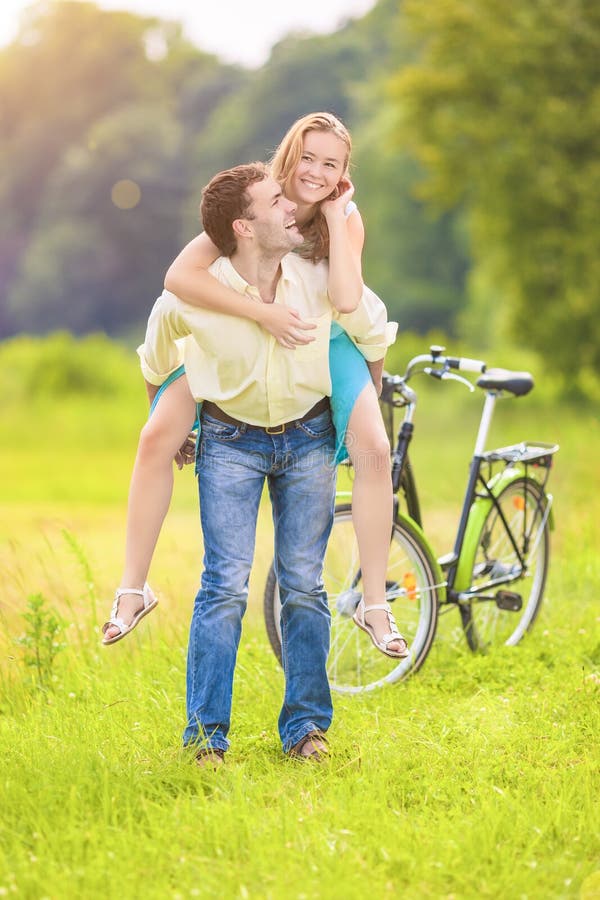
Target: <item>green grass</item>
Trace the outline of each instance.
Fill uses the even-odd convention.
[[[4,701],[1,733],[3,746],[3,885],[16,884],[24,896],[158,897],[175,896],[335,897],[396,894],[408,883],[414,895],[426,897],[570,897],[597,865],[595,768],[598,686],[583,679],[577,653],[553,662],[547,651],[529,646],[508,668],[497,655],[476,661],[462,656],[449,676],[432,666],[405,686],[364,699],[338,699],[331,761],[321,768],[308,768],[282,759],[273,725],[281,692],[281,677],[256,628],[248,628],[239,664],[231,750],[226,769],[214,776],[196,771],[177,748],[183,706],[184,632],[160,636],[155,626],[119,656],[91,653],[85,663],[64,660],[50,694],[12,688],[10,702]]]
[[[599,764],[600,673],[599,542],[600,501],[595,491],[600,428],[593,412],[568,410],[531,397],[504,405],[493,439],[502,444],[526,437],[562,443],[552,476],[556,520],[551,571],[543,611],[530,637],[520,647],[475,656],[443,636],[458,623],[450,613],[423,670],[409,682],[361,697],[336,696],[331,759],[319,768],[292,762],[282,757],[276,727],[283,686],[282,674],[268,646],[261,615],[262,588],[270,560],[271,533],[268,504],[261,511],[255,568],[236,677],[231,750],[222,772],[199,772],[181,750],[187,629],[200,569],[201,549],[194,479],[189,468],[178,476],[173,506],[158,547],[151,580],[162,603],[131,637],[111,648],[100,648],[97,629],[106,616],[122,562],[126,490],[144,403],[129,397],[112,399],[72,397],[56,407],[46,401],[3,409],[0,450],[3,485],[0,509],[0,811],[0,896],[64,898],[357,898],[409,894],[418,898],[585,898],[600,897]],[[471,400],[453,385],[423,396],[413,456],[422,488],[426,528],[438,553],[446,552],[457,512],[477,413]],[[36,661],[30,598],[40,594]],[[53,615],[64,624],[47,645]]]

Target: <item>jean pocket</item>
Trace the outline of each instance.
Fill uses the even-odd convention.
[[[202,416],[201,425],[201,435],[217,440],[230,442],[238,439],[243,433],[245,429],[237,425],[223,422],[205,414]]]
[[[333,432],[333,425],[330,411],[326,411],[315,417],[303,422],[298,422],[298,427],[307,435],[314,438],[321,438]]]

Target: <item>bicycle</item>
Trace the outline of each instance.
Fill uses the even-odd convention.
[[[498,643],[516,645],[533,624],[541,606],[549,562],[549,537],[553,496],[545,491],[557,445],[530,441],[484,451],[497,400],[504,395],[525,396],[534,386],[530,373],[487,368],[482,360],[444,356],[445,348],[432,345],[429,354],[416,356],[409,362],[404,375],[385,375],[381,400],[384,409],[404,408],[404,417],[398,429],[392,460],[394,512],[386,586],[386,600],[390,603],[400,631],[408,640],[411,653],[407,659],[393,659],[380,654],[351,618],[360,599],[361,573],[349,502],[337,505],[324,567],[324,580],[332,613],[331,648],[328,665],[332,688],[352,694],[396,682],[417,671],[426,659],[435,636],[439,611],[457,608],[468,645],[474,652]],[[455,371],[478,373],[476,385],[486,393],[452,552],[437,559],[423,531],[417,485],[407,452],[413,435],[417,394],[408,382],[418,372],[440,380],[456,380],[474,391],[476,386]],[[280,604],[274,563],[268,574],[264,595],[265,624],[271,645],[281,663]]]

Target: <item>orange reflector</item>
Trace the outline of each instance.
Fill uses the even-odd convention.
[[[524,497],[520,495],[513,497],[513,504],[515,508],[520,511],[523,511],[525,507],[525,502]]]
[[[417,584],[415,576],[413,572],[406,572],[403,577],[403,585],[406,591],[408,598],[414,600],[416,597],[416,592]]]

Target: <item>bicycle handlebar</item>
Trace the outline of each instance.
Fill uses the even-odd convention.
[[[449,371],[445,368],[441,369],[434,369],[430,367],[423,368],[424,373],[440,380],[454,380],[459,382],[466,386],[472,393],[474,389],[472,384],[468,379]]]
[[[454,374],[450,370],[455,370],[480,374],[486,372],[486,364],[483,360],[479,360],[466,357],[447,357],[443,355],[446,348],[436,345],[432,345],[428,354],[421,354],[412,358],[407,365],[404,375],[386,375],[383,380],[382,401],[396,405],[403,405],[416,402],[416,396],[407,383],[414,373],[420,372],[441,380],[451,379],[459,381],[473,391],[473,385],[466,379]],[[393,400],[394,394],[403,396],[404,403],[398,403]]]
[[[449,367],[461,371],[478,373],[480,374],[486,371],[486,363],[483,361],[464,357],[462,358],[447,357],[446,361]]]
[[[384,373],[383,384],[380,400],[395,407],[409,406],[414,410],[417,399],[415,391],[407,383],[413,375],[421,373],[440,380],[452,380],[459,381],[471,391],[475,391],[473,383],[465,377],[455,374],[452,370],[481,374],[488,373],[477,380],[476,385],[485,390],[498,393],[507,392],[516,396],[521,396],[529,392],[533,386],[533,377],[527,372],[519,372],[500,369],[488,369],[485,361],[464,357],[445,357],[445,347],[432,345],[429,354],[420,354],[410,360],[403,375],[391,375]]]
[[[486,371],[486,364],[483,360],[479,360],[466,357],[447,357],[443,355],[445,348],[435,345],[430,348],[430,353],[418,355],[409,361],[404,377],[405,381],[412,375],[414,371],[420,368],[428,374],[439,377],[439,373],[446,372],[450,369],[481,374]],[[432,370],[431,366],[436,366]]]

